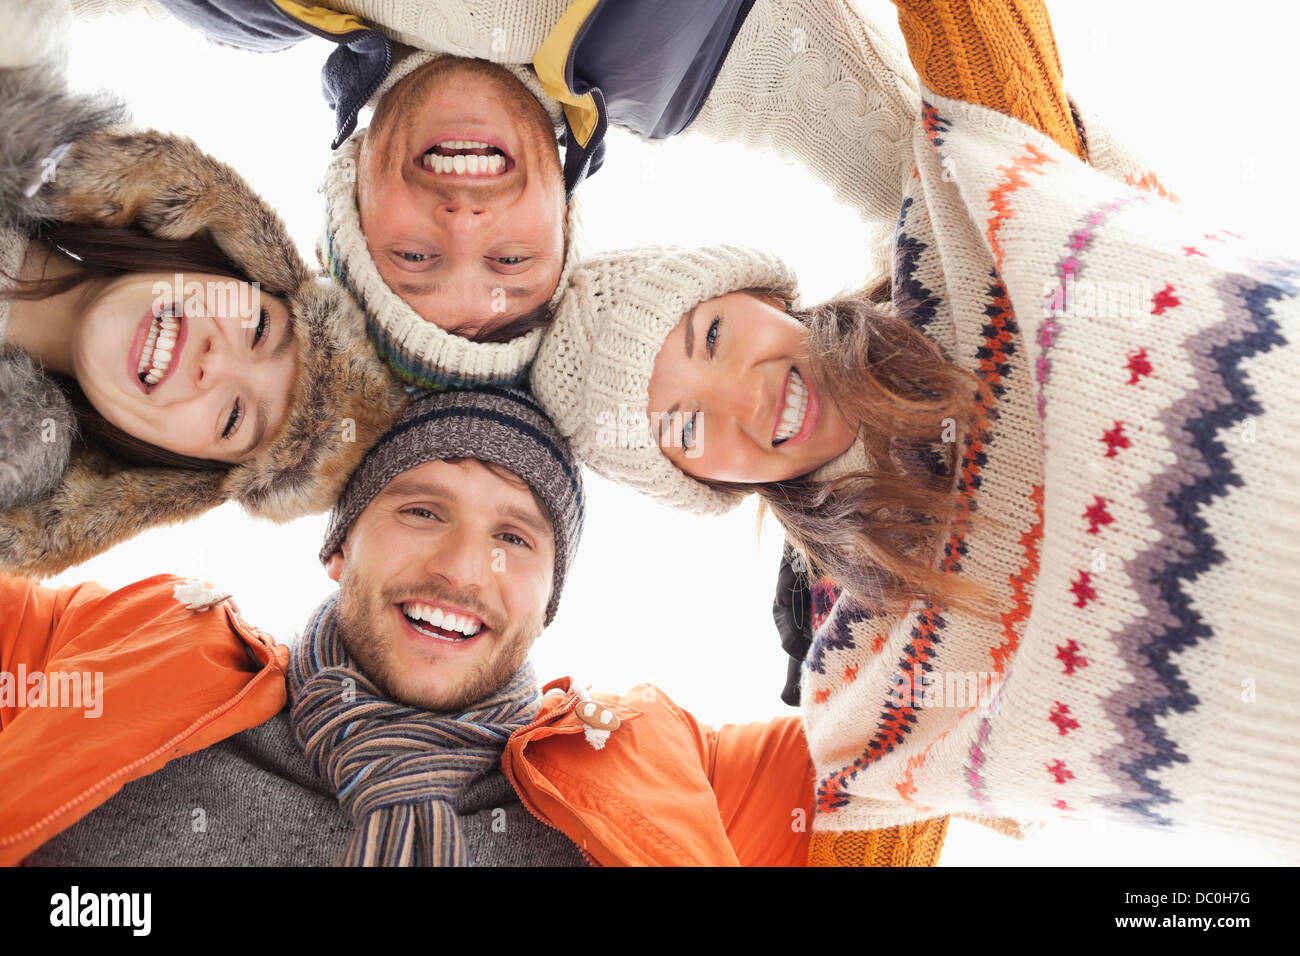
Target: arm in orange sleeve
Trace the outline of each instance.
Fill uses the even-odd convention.
[[[1084,158],[1084,145],[1063,85],[1062,67],[1044,0],[894,0],[911,62],[925,85],[940,95],[980,105],[1009,115],[1040,131],[1077,156]]]
[[[21,664],[27,673],[43,671],[53,650],[57,627],[64,611],[76,596],[109,593],[101,585],[90,583],[56,589],[40,585],[37,581],[27,578],[0,574],[0,673],[10,675],[9,680],[13,682]],[[0,695],[0,729],[6,726],[16,712],[5,696]],[[16,694],[20,689],[11,685],[11,691]]]
[[[743,866],[803,866],[807,862],[813,815],[813,790],[814,770],[799,717],[785,717],[762,723],[724,725],[716,731],[704,727],[709,743],[709,774],[727,835]]]

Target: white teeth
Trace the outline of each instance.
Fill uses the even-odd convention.
[[[403,606],[404,613],[410,618],[426,622],[435,627],[463,634],[471,638],[483,628],[481,622],[467,616],[461,616],[418,602],[409,602]]]
[[[797,371],[792,369],[789,380],[780,417],[780,421],[773,438],[773,445],[780,444],[797,434],[803,424],[808,406],[808,394],[806,385]]]
[[[425,167],[438,174],[472,175],[495,175],[505,171],[506,157],[498,152],[488,155],[469,154],[443,155],[433,152],[424,154],[423,163]],[[442,148],[471,149],[491,148],[486,144],[463,141],[437,144]]]
[[[178,338],[180,323],[178,318],[169,315],[155,318],[141,352],[137,373],[146,384],[153,385],[162,379],[169,367]]]

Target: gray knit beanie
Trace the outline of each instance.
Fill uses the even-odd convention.
[[[531,373],[531,390],[561,433],[572,442],[577,457],[602,476],[627,485],[666,504],[704,514],[724,513],[738,502],[741,495],[716,489],[682,472],[668,460],[651,434],[647,393],[656,357],[669,333],[699,302],[744,289],[773,290],[795,300],[795,280],[791,271],[776,257],[743,248],[727,246],[689,250],[665,248],[637,249],[585,260],[576,268],[554,322],[545,333]]]
[[[508,342],[476,342],[448,332],[418,314],[383,281],[366,245],[357,205],[357,172],[360,147],[367,131],[363,127],[337,149],[320,190],[326,198],[326,222],[319,253],[331,276],[351,293],[367,316],[367,328],[381,356],[401,379],[426,389],[471,388],[487,385],[514,386],[522,383],[539,345],[542,329],[536,328]],[[395,84],[416,69],[444,55],[399,47],[400,52],[384,82],[369,101],[372,109]],[[564,225],[565,258],[550,308],[557,307],[575,262],[578,226],[576,201],[570,199]],[[531,68],[520,65],[497,64],[511,73],[535,96],[546,111],[558,133],[564,128],[561,104],[546,95]]]
[[[395,476],[429,461],[463,458],[473,459],[503,467],[524,480],[546,508],[555,535],[555,556],[552,593],[544,621],[548,626],[555,614],[567,570],[576,552],[584,519],[585,501],[579,466],[569,447],[537,404],[524,392],[486,387],[485,389],[422,394],[411,402],[400,419],[368,452],[335,505],[319,557],[324,564],[342,544],[354,521]]]

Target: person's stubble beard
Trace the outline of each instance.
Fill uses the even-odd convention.
[[[459,712],[488,697],[510,679],[524,662],[532,643],[529,635],[540,633],[541,617],[521,624],[510,622],[494,636],[496,644],[489,656],[476,662],[452,691],[445,694],[403,692],[397,689],[394,673],[396,666],[389,642],[405,640],[405,636],[390,622],[380,629],[376,624],[388,616],[394,603],[376,589],[368,587],[364,579],[345,564],[339,583],[338,626],[339,639],[360,670],[388,699],[419,709],[440,713]],[[474,610],[473,603],[444,589],[426,585],[426,593],[442,594],[445,600]]]

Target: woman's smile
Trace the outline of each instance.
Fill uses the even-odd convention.
[[[181,364],[189,326],[180,310],[160,310],[156,312],[151,309],[142,319],[128,352],[127,363],[129,374],[143,393],[152,394]]]
[[[706,480],[752,483],[786,480],[807,474],[849,449],[857,433],[823,397],[823,389],[808,372],[807,328],[784,311],[784,303],[747,293],[732,293],[698,304],[668,335],[656,358],[646,397],[662,452],[677,466],[692,476]]]

